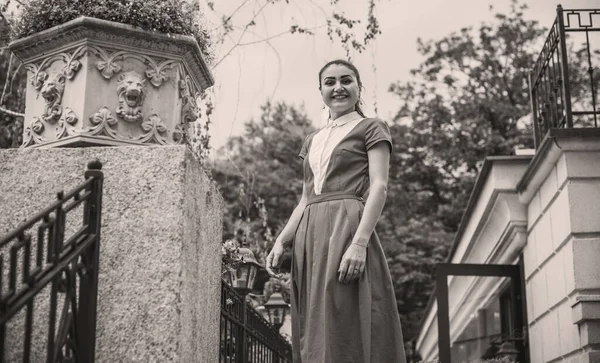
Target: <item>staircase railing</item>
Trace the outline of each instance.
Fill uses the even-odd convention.
[[[81,362],[94,363],[101,219],[103,175],[100,162],[90,162],[85,173],[85,181],[68,193],[58,192],[56,201],[0,240],[0,362]]]

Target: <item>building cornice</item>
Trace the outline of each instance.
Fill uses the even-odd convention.
[[[534,157],[517,185],[520,201],[525,204],[529,203],[546,178],[555,166],[558,161],[565,151],[600,151],[600,128],[565,128],[561,129],[550,129],[538,148]]]
[[[190,36],[171,34],[166,34],[144,30],[130,25],[87,17],[80,17],[63,24],[14,41],[9,46],[10,50],[22,61],[26,63],[62,49],[66,46],[72,46],[81,42],[89,42],[111,46],[117,45],[122,49],[132,49],[153,53],[157,55],[166,53],[176,55],[183,59],[196,80],[200,81],[199,88],[204,90],[214,85],[214,79],[203,57],[200,49],[195,39]]]

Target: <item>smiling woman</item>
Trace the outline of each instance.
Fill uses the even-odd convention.
[[[361,89],[363,88],[359,73],[355,66],[349,62],[342,60],[334,60],[324,65],[319,73],[319,86],[325,105],[330,109],[330,119],[336,119],[350,112],[355,111],[364,118],[365,116],[360,105],[361,101],[360,96]]]
[[[324,363],[333,362],[356,363],[402,363],[406,361],[400,324],[392,281],[383,250],[374,229],[386,200],[389,164],[392,143],[389,128],[381,119],[366,118],[360,107],[360,95],[362,84],[358,70],[350,63],[343,60],[336,60],[326,64],[319,73],[319,89],[330,116],[327,126],[307,136],[299,155],[303,159],[304,175],[303,196],[267,258],[267,270],[276,277],[284,247],[292,242],[292,338],[294,363]]]

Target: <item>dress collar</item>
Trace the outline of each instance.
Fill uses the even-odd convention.
[[[354,111],[340,117],[335,120],[328,119],[328,125],[329,127],[333,127],[340,126],[345,124],[356,120],[362,118],[362,116],[355,111]]]

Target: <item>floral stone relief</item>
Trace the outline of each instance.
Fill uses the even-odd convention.
[[[214,82],[194,40],[181,36],[175,38],[144,31],[123,25],[91,18],[81,18],[52,29],[12,43],[10,48],[23,62],[29,73],[28,92],[37,92],[37,97],[28,97],[25,112],[26,121],[23,147],[51,147],[71,145],[102,145],[179,144],[185,141],[189,122],[197,121],[199,115],[197,101],[203,89],[211,86]],[[84,76],[76,76],[83,71]]]

